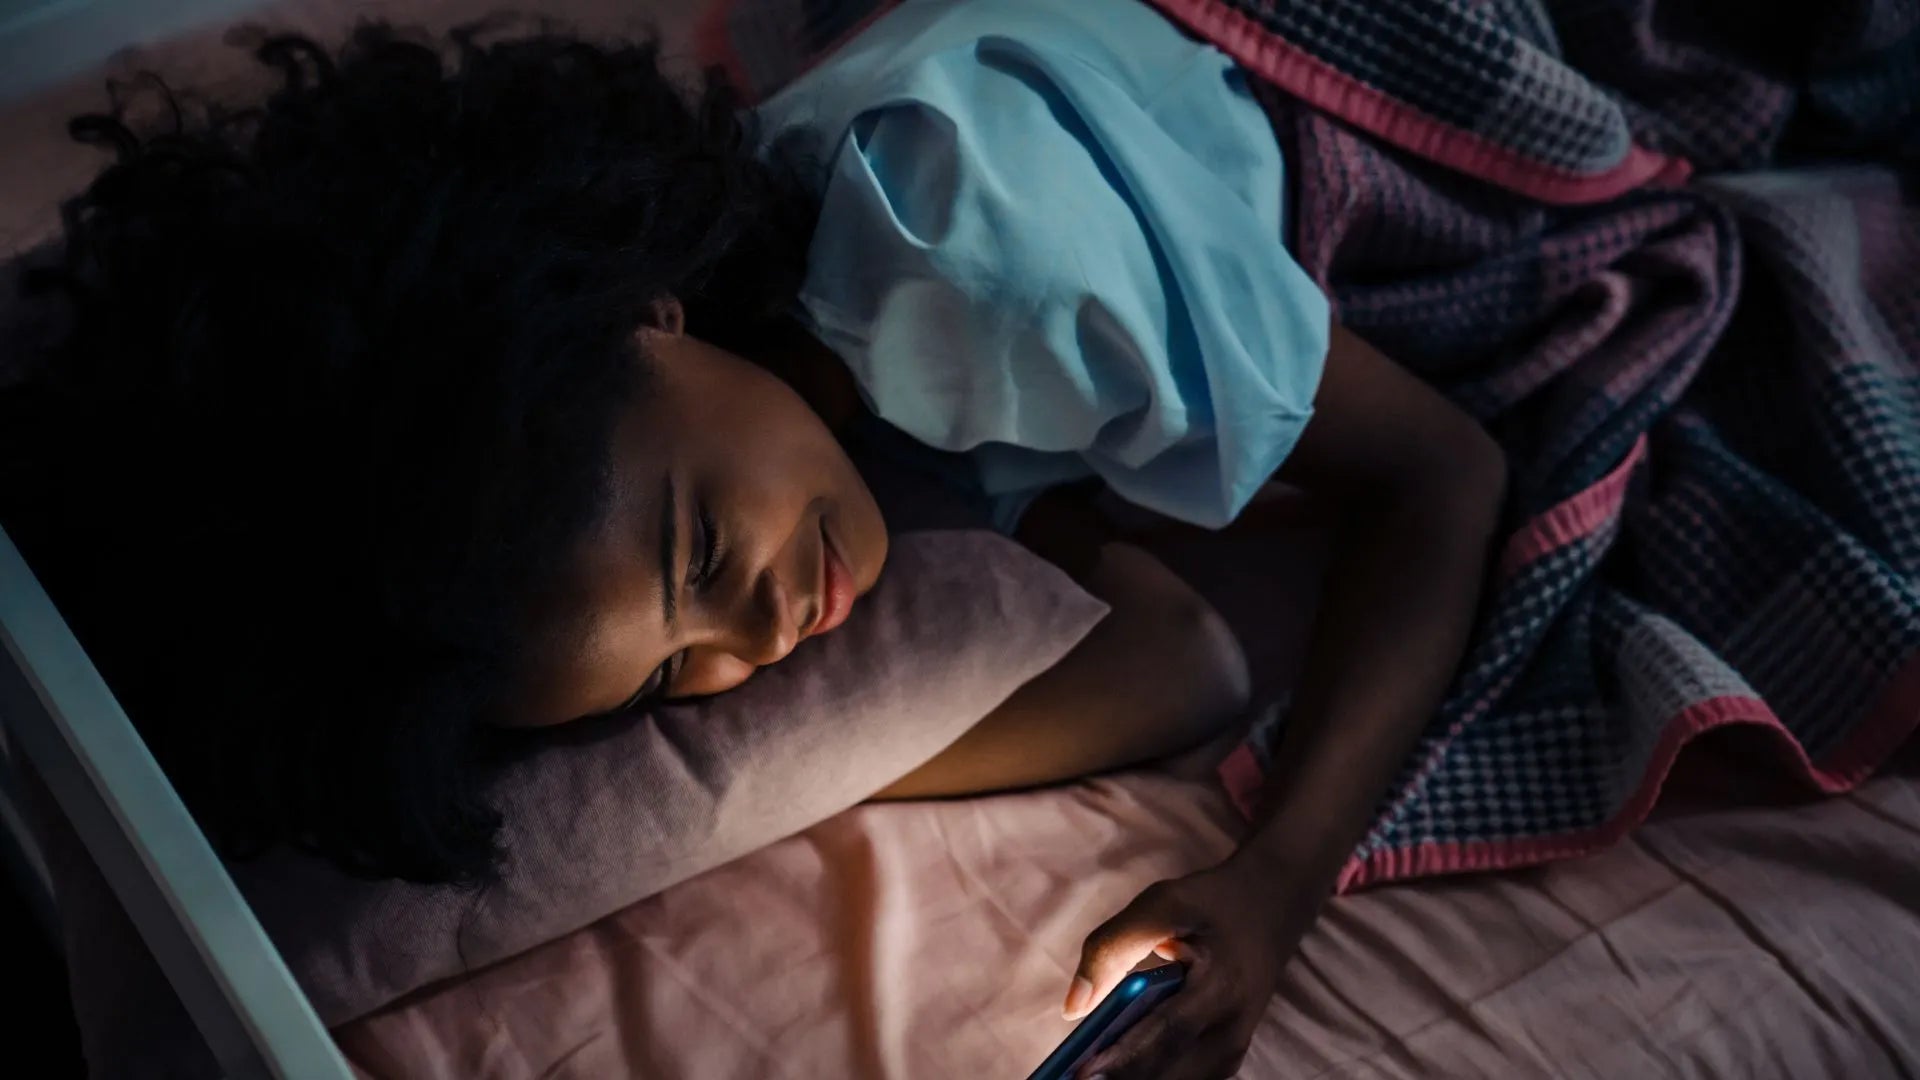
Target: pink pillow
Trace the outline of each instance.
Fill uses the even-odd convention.
[[[481,892],[350,879],[317,860],[283,852],[233,868],[238,882],[324,1021],[332,1026],[365,1014],[419,987],[519,953],[586,925],[692,876],[811,826],[863,800],[929,759],[1077,644],[1107,610],[1058,570],[997,534],[977,529],[898,534],[882,581],[836,632],[807,641],[789,658],[726,696],[555,732],[537,752],[510,767],[496,789],[509,854],[501,882]]]

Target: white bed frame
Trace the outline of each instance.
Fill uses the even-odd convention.
[[[0,803],[0,841],[16,846],[11,859],[26,885],[39,891],[29,902],[44,916],[58,917],[47,868],[19,802],[18,765],[22,757],[41,777],[160,966],[226,1075],[237,1078],[271,1077],[343,1080],[353,1074],[239,891],[103,680],[4,530],[0,530]]]

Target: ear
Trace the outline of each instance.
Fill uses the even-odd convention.
[[[651,301],[647,326],[651,329],[673,336],[679,336],[684,333],[685,323],[684,307],[678,299],[670,295],[664,295]]]

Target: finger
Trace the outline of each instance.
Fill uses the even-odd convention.
[[[1154,951],[1156,946],[1178,935],[1184,929],[1171,916],[1171,905],[1160,888],[1156,885],[1142,893],[1125,908],[1093,931],[1084,942],[1081,958],[1063,1008],[1063,1015],[1070,1020],[1079,1019],[1116,987],[1132,969]]]
[[[1198,953],[1191,945],[1177,938],[1171,938],[1155,945],[1152,952],[1165,960],[1191,962],[1197,958]]]
[[[1203,1034],[1230,1021],[1232,1017],[1226,1003],[1200,985],[1189,982],[1187,986],[1137,1023],[1110,1046],[1089,1060],[1082,1074],[1088,1076],[1105,1074],[1117,1080],[1124,1077],[1161,1077],[1193,1050],[1195,1041]]]

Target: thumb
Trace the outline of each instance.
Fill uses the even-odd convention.
[[[1082,955],[1062,1013],[1069,1020],[1080,1019],[1116,987],[1122,979],[1161,945],[1183,932],[1184,928],[1173,916],[1173,906],[1157,884],[1141,894],[1125,908],[1093,931],[1083,945]]]

